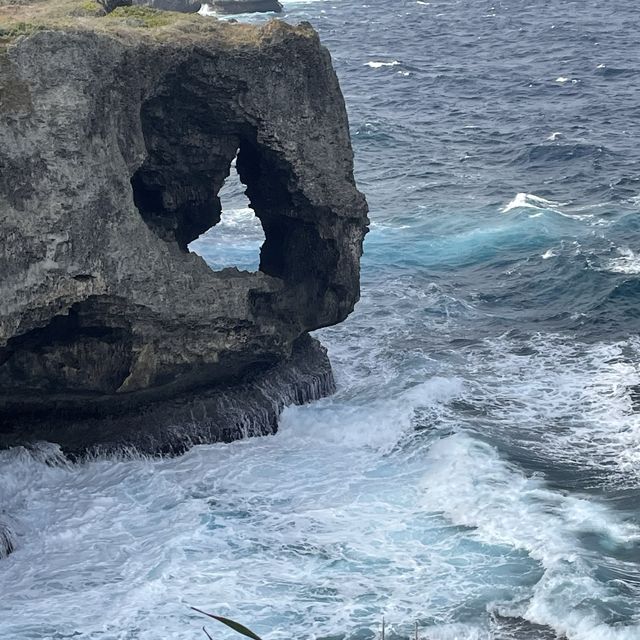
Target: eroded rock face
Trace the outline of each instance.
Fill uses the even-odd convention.
[[[76,415],[100,417],[114,408],[132,407],[250,378],[290,358],[295,341],[309,331],[340,322],[351,312],[359,294],[359,261],[367,220],[366,202],[355,186],[345,107],[329,56],[310,27],[273,22],[260,29],[243,25],[217,25],[210,34],[190,34],[163,42],[94,32],[41,31],[0,52],[0,411],[0,432],[28,432],[32,415],[40,428],[43,416],[67,422]],[[221,219],[218,193],[237,153],[237,168],[265,234],[259,272],[213,271],[186,246]]]

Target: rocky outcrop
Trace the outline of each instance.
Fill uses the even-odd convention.
[[[340,322],[351,312],[359,294],[359,261],[367,221],[365,200],[355,187],[346,111],[329,55],[310,26],[272,22],[262,28],[218,23],[196,17],[160,33],[87,27],[39,30],[0,51],[0,304],[0,430],[7,445],[32,436],[64,441],[63,424],[81,434],[70,447],[114,443],[141,442],[151,422],[165,435],[191,421],[196,441],[242,436],[241,429],[227,429],[213,399],[204,416],[193,409],[199,398],[264,381],[306,353],[319,369],[316,392],[303,393],[292,379],[282,398],[302,401],[330,391],[326,359],[310,341],[299,342],[309,331]],[[259,272],[213,271],[187,245],[221,219],[219,191],[237,154],[237,169],[265,233]],[[266,412],[262,430],[270,430],[281,403],[278,399]],[[163,402],[174,403],[161,420]],[[158,438],[150,449],[166,446]]]
[[[15,447],[31,442],[57,442],[69,459],[74,460],[108,454],[125,454],[130,451],[143,454],[179,454],[196,444],[233,441],[237,439],[276,433],[278,417],[285,406],[304,404],[331,394],[335,387],[330,364],[325,349],[315,340],[304,334],[295,344],[291,357],[261,372],[255,372],[245,380],[188,391],[169,399],[130,402],[125,396],[119,404],[106,397],[84,408],[71,398],[62,398],[53,409],[48,402],[39,403],[32,400],[24,405],[17,398],[12,405],[4,407],[20,417],[0,433],[0,448]],[[2,527],[0,522],[0,545],[2,541]],[[30,426],[25,434],[25,422]]]
[[[147,6],[159,10],[187,13],[197,13],[203,4],[198,0],[132,0],[134,5]]]
[[[277,0],[211,0],[207,3],[216,13],[223,14],[256,13],[259,12],[273,12],[280,13],[283,9],[282,4]]]
[[[133,0],[96,0],[97,3],[102,9],[106,14],[110,13],[119,7],[123,7],[132,6]]]

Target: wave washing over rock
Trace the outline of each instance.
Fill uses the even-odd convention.
[[[304,404],[329,395],[335,391],[335,384],[326,351],[319,343],[308,336],[304,336],[294,344],[291,357],[242,382],[185,392],[174,398],[136,406],[119,413],[107,405],[101,415],[96,416],[94,410],[84,416],[78,409],[53,419],[50,415],[30,419],[28,432],[18,420],[14,427],[0,434],[0,447],[18,446],[31,441],[58,442],[67,456],[76,459],[122,453],[129,455],[178,454],[197,444],[230,441],[238,439],[275,433],[279,417],[284,407],[291,404]]]

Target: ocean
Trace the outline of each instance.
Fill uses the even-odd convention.
[[[640,51],[637,44],[640,5],[630,0],[416,0],[284,0],[287,21],[310,20],[331,52],[349,110],[358,184],[372,207],[362,266],[362,299],[348,321],[316,334],[329,350],[338,385],[336,395],[307,406],[286,408],[277,436],[195,448],[176,459],[96,459],[72,466],[52,447],[0,452],[0,500],[19,535],[17,552],[0,562],[0,638],[6,640],[65,639],[115,640],[204,639],[203,624],[216,640],[240,637],[189,609],[193,606],[239,620],[267,640],[374,640],[385,618],[387,640],[413,637],[415,623],[423,640],[638,640],[640,631]],[[229,264],[255,270],[262,233],[233,175],[223,193],[223,223],[191,246],[215,268]],[[240,21],[263,22],[267,16],[240,16]]]

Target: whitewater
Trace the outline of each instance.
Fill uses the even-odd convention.
[[[307,406],[286,408],[275,436],[194,448],[181,457],[157,459],[128,455],[69,463],[52,444],[0,452],[0,504],[18,538],[16,552],[0,562],[0,639],[135,640],[204,638],[203,624],[216,639],[240,637],[191,611],[192,606],[242,621],[266,639],[367,640],[378,638],[383,615],[389,639],[409,638],[417,621],[421,637],[433,640],[635,640],[640,637],[640,133],[637,123],[640,63],[634,26],[640,19],[640,7],[633,2],[483,1],[283,0],[288,21],[310,20],[332,53],[349,111],[358,185],[368,195],[372,222],[363,257],[362,300],[346,323],[316,333],[329,351],[339,391],[333,396]],[[214,267],[257,268],[262,232],[233,174],[224,189],[222,223],[190,246]],[[266,16],[239,16],[260,23]]]

